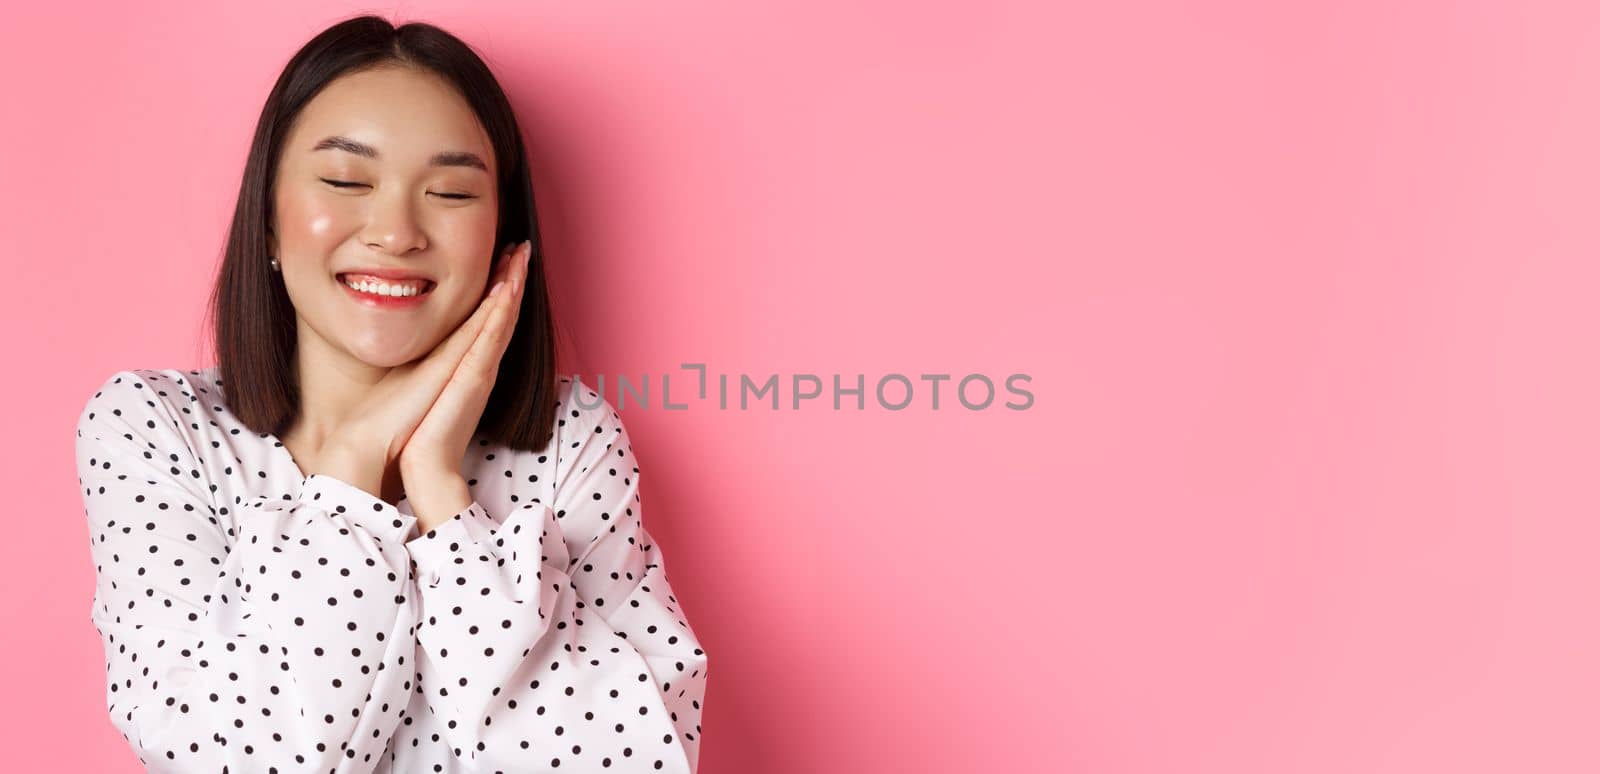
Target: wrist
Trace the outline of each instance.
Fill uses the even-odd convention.
[[[449,486],[459,482],[464,486],[466,481],[459,470],[454,470],[442,465],[421,462],[415,458],[409,458],[402,455],[397,462],[396,468],[409,492],[412,485],[431,488]]]
[[[376,426],[365,424],[357,420],[342,425],[335,434],[331,442],[347,452],[361,459],[370,461],[380,468],[387,468],[392,464],[396,463],[399,456],[394,447],[394,438]]]
[[[307,471],[308,475],[318,473],[336,478],[371,493],[377,493],[381,487],[383,467],[369,455],[363,454],[359,449],[343,446],[334,446],[324,450],[318,457],[315,467]]]
[[[409,472],[402,470],[401,475],[411,512],[416,516],[419,534],[427,532],[469,507],[473,502],[470,490],[464,478],[457,472],[449,471]]]

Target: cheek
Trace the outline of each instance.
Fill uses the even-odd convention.
[[[497,212],[491,208],[482,207],[456,212],[442,213],[433,224],[433,230],[439,240],[449,245],[452,252],[464,252],[470,254],[477,254],[486,250],[491,251],[497,223]]]
[[[441,220],[433,230],[433,246],[447,264],[454,267],[453,272],[472,277],[487,278],[498,247],[494,244],[497,214],[490,210]]]
[[[338,204],[307,196],[285,196],[280,199],[276,227],[279,238],[288,253],[315,251],[339,239],[341,225],[353,221],[348,214],[341,213]]]

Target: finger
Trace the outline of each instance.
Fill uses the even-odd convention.
[[[484,298],[469,322],[473,325],[463,325],[456,332],[442,356],[453,372],[461,371],[461,364],[476,342],[484,336],[499,308],[509,304],[512,309],[518,309],[509,298],[512,294],[512,286],[518,285],[517,274],[518,260],[531,247],[527,240],[508,246],[494,273],[499,292],[491,286],[490,296]]]
[[[508,247],[500,261],[496,264],[491,273],[489,287],[473,314],[459,326],[455,334],[468,342],[477,335],[495,302],[493,296],[496,287],[509,280],[515,249],[514,245]],[[505,293],[508,287],[500,287],[500,293]],[[453,342],[465,348],[466,342]]]
[[[515,328],[519,317],[526,288],[531,249],[531,244],[525,241],[521,244],[512,262],[514,266],[514,281],[510,284],[513,290],[510,305],[511,314],[506,326],[507,330],[506,337],[508,341],[511,333]]]
[[[493,364],[488,367],[498,368],[498,363],[515,331],[521,308],[525,289],[529,261],[531,253],[531,243],[525,240],[518,247],[511,261],[513,276],[509,286],[511,290],[505,299],[506,316],[496,321],[496,327],[492,332],[487,330],[479,336],[492,336],[493,341],[488,346],[492,354]]]
[[[471,316],[429,354],[419,368],[424,369],[435,377],[435,383],[442,384],[458,367],[461,359],[481,333],[500,298],[508,293],[508,286],[500,285],[498,291],[494,290],[494,285],[505,281],[507,272],[513,263],[514,253],[508,252],[494,273],[494,281],[490,290]]]
[[[498,260],[493,267],[489,285],[491,289],[496,282],[509,281],[513,276],[513,268],[518,251],[518,245],[514,243],[503,249]]]
[[[515,309],[513,296],[502,288],[495,305],[483,327],[462,358],[456,373],[480,377],[487,384],[492,382],[498,368],[500,358],[510,337],[511,326],[510,321],[514,319]]]
[[[476,334],[472,337],[473,341],[482,336],[489,323],[488,318],[493,312],[492,307],[498,304],[508,304],[512,312],[513,325],[516,311],[519,307],[518,298],[521,294],[514,291],[522,284],[517,276],[519,262],[518,257],[525,252],[522,248],[527,242],[510,245],[496,272],[497,279],[496,284],[499,288],[497,299],[491,300],[486,298],[483,307],[479,310],[485,313],[485,317]]]
[[[507,261],[507,285],[502,290],[505,313],[492,323],[486,321],[484,328],[479,331],[478,339],[489,339],[484,346],[493,353],[493,363],[486,367],[496,368],[500,357],[513,334],[519,317],[531,244],[525,240],[517,246]],[[477,346],[476,338],[473,347]]]
[[[525,240],[517,245],[508,262],[509,266],[510,285],[514,291],[520,295],[526,283],[527,266],[531,252],[531,242]]]
[[[503,287],[495,305],[483,327],[462,358],[450,380],[451,384],[459,383],[470,392],[491,390],[496,378],[501,360],[514,329],[514,324],[517,314],[517,299]],[[447,384],[446,392],[452,391]]]
[[[453,370],[462,355],[479,334],[500,297],[506,290],[502,285],[498,291],[494,291],[479,304],[478,308],[449,335],[441,344],[437,345],[425,361],[437,364],[444,369]]]
[[[523,296],[522,290],[525,286],[525,282],[519,278],[517,291],[507,294],[505,301],[506,312],[504,317],[496,321],[496,326],[492,332],[493,341],[489,346],[490,351],[488,368],[497,369],[509,343],[514,334],[520,314]]]

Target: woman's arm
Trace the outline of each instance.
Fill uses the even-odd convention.
[[[101,635],[107,662],[107,706],[111,719],[151,772],[268,771],[371,772],[376,765],[413,691],[416,606],[403,539],[415,520],[363,490],[332,476],[311,474],[295,498],[246,504],[214,503],[207,479],[221,471],[205,471],[178,429],[181,421],[136,372],[120,371],[88,401],[77,422],[76,455],[97,577],[92,620]],[[239,526],[231,547],[222,530],[229,521]]]
[[[621,420],[607,405],[573,416],[567,407],[553,504],[534,501],[512,510],[499,525],[478,502],[406,544],[416,564],[421,605],[419,686],[445,724],[452,746],[485,770],[541,770],[558,765],[594,770],[692,773],[697,769],[701,710],[707,680],[707,658],[673,595],[659,550],[641,522],[637,470]]]

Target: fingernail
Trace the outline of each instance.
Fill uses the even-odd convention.
[[[505,285],[505,281],[503,280],[495,283],[491,290],[489,296],[494,296],[500,291],[501,287]]]

